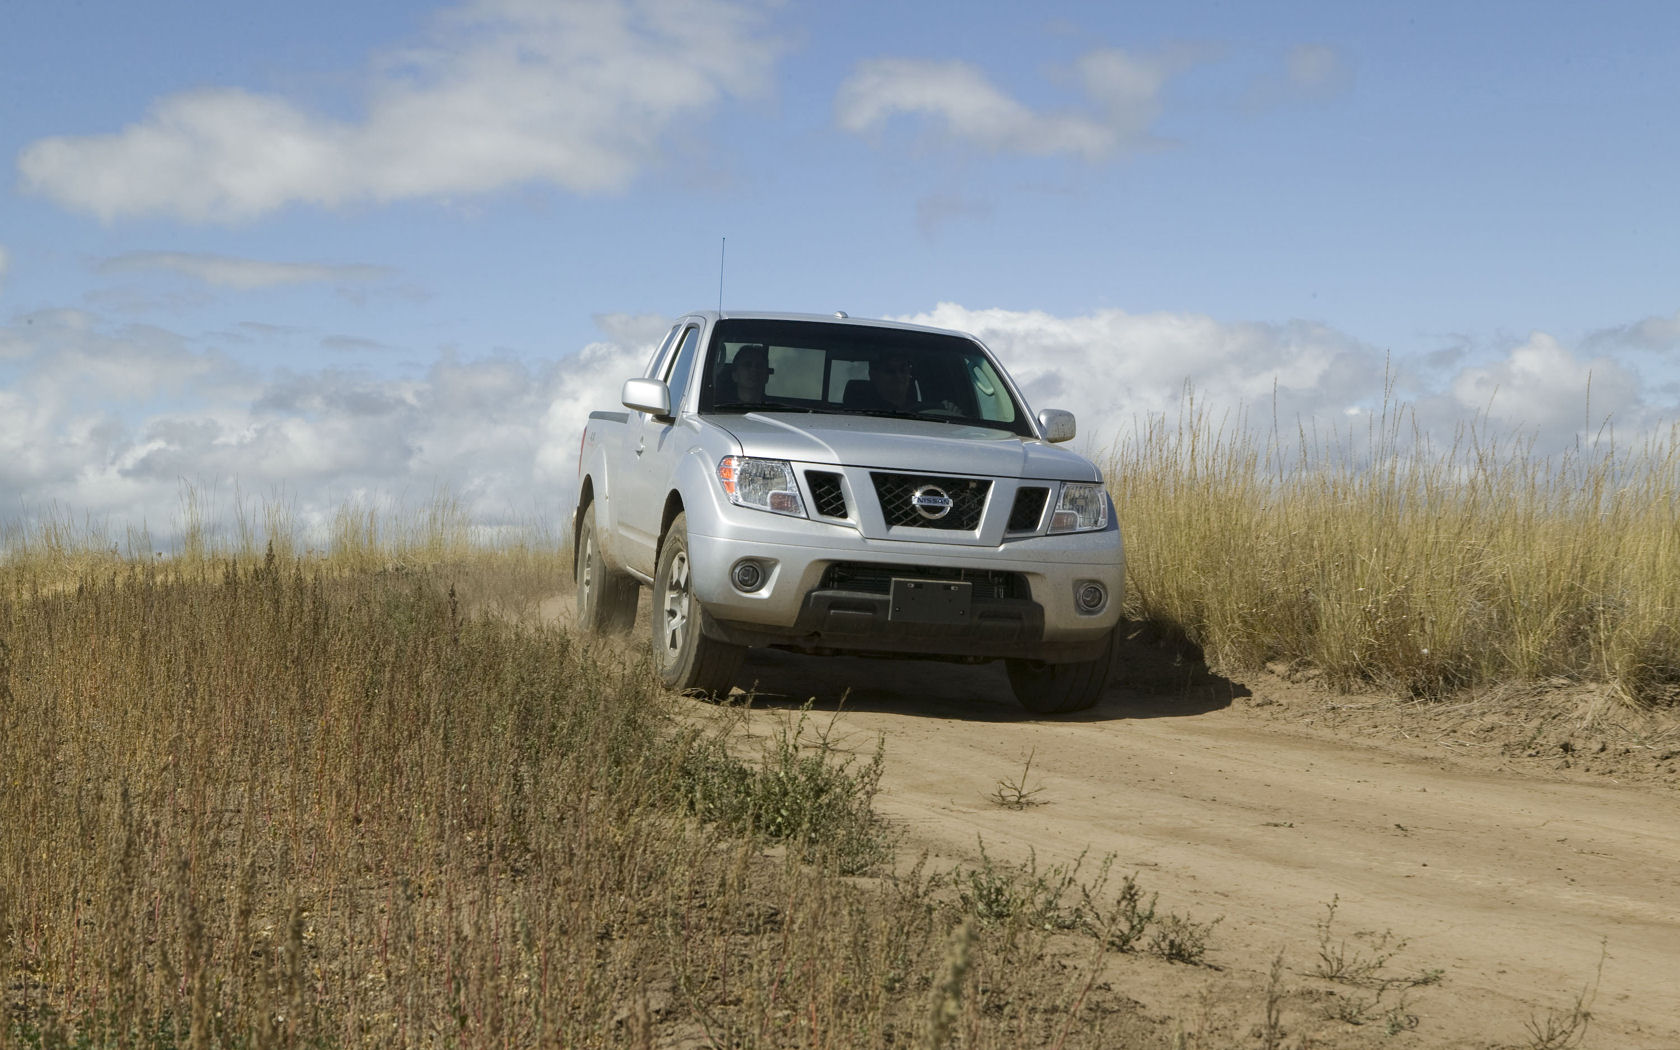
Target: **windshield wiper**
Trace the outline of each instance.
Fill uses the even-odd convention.
[[[713,404],[711,411],[764,411],[813,412],[811,408],[805,406],[789,405],[776,402],[742,402],[738,401]]]
[[[848,409],[840,410],[840,414],[888,418],[906,419],[995,430],[1001,430],[1021,436],[1018,430],[1006,423],[974,417],[937,414],[926,414],[930,409],[915,411],[868,409]]]
[[[948,423],[961,421],[951,417],[927,415],[923,414],[918,410],[872,409],[846,409],[846,414],[888,418],[908,419]]]

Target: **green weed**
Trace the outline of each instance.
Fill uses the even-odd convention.
[[[831,746],[827,729],[814,730],[809,705],[780,725],[753,765],[739,760],[731,750],[727,730],[697,736],[679,769],[679,787],[690,811],[702,819],[775,842],[786,842],[807,860],[823,859],[845,875],[866,872],[889,856],[893,838],[872,807],[884,765],[884,739],[878,739],[873,756],[863,763]]]

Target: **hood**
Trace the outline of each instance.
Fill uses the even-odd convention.
[[[750,413],[743,415],[707,415],[704,419],[735,437],[746,455],[822,464],[892,470],[1072,481],[1098,481],[1101,475],[1089,460],[1067,449],[995,429],[920,420],[834,414]]]

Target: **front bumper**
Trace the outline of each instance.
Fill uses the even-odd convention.
[[[691,587],[706,609],[703,629],[710,636],[735,644],[783,646],[814,651],[980,658],[1020,658],[1062,663],[1098,658],[1120,616],[1124,589],[1124,560],[1120,534],[1112,518],[1106,531],[1016,538],[993,546],[865,537],[855,528],[717,505],[690,522]],[[894,608],[892,579],[955,582],[971,595],[961,622],[931,622]],[[731,571],[745,559],[761,566],[763,582],[750,592],[734,584]],[[1094,611],[1080,610],[1075,591],[1094,581],[1106,591],[1106,601]]]

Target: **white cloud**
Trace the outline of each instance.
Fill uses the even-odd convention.
[[[1111,48],[1093,51],[1081,57],[1075,65],[1075,71],[1089,98],[1102,112],[1106,123],[1124,145],[1142,141],[1160,112],[1160,95],[1169,77],[1187,65],[1186,55],[1180,54],[1162,58],[1142,58]]]
[[[1483,413],[1494,422],[1531,430],[1555,444],[1578,433],[1590,435],[1606,417],[1637,421],[1645,414],[1638,375],[1609,357],[1581,358],[1544,332],[1536,332],[1495,364],[1461,370],[1451,385],[1452,396],[1464,410]]]
[[[0,287],[3,287],[9,268],[9,257],[4,245],[0,245]]]
[[[1680,347],[1680,310],[1673,315],[1666,317],[1649,317],[1634,325],[1632,329],[1633,343],[1644,348],[1659,350],[1671,350]]]
[[[1680,310],[1669,316],[1651,316],[1634,323],[1593,333],[1587,340],[1588,346],[1663,352],[1680,349]]]
[[[144,523],[160,538],[179,517],[182,482],[213,495],[283,493],[299,521],[326,524],[349,501],[383,508],[424,503],[440,490],[454,496],[474,523],[489,527],[560,521],[571,505],[580,434],[590,411],[614,407],[623,379],[638,374],[670,323],[662,316],[605,315],[595,319],[605,338],[557,361],[534,363],[508,356],[470,360],[444,355],[417,377],[383,378],[344,369],[260,374],[159,328],[109,328],[84,311],[34,313],[0,329],[0,490],[16,501],[0,508],[0,520],[29,517],[55,507],[110,524],[113,535]],[[1100,451],[1153,415],[1176,419],[1188,385],[1209,420],[1263,434],[1276,424],[1290,447],[1297,430],[1364,434],[1366,416],[1391,390],[1439,440],[1450,442],[1457,426],[1471,422],[1500,439],[1520,428],[1543,454],[1567,448],[1611,417],[1620,441],[1663,432],[1680,411],[1613,358],[1588,356],[1541,332],[1512,347],[1390,361],[1383,351],[1336,330],[1313,323],[1225,322],[1199,314],[1105,311],[1069,316],[943,304],[906,320],[975,332],[993,348],[1017,378],[1035,409],[1057,406],[1077,413],[1082,446]]]
[[[1107,443],[1136,417],[1177,411],[1189,382],[1204,405],[1231,410],[1243,407],[1270,420],[1274,405],[1283,426],[1291,427],[1297,417],[1341,409],[1381,393],[1385,362],[1380,352],[1332,329],[1300,321],[1286,324],[1225,323],[1197,314],[1132,314],[1112,309],[1066,319],[1037,311],[973,310],[947,303],[905,320],[973,332],[1002,358],[1035,409],[1054,407],[1071,410],[1079,417],[1081,432],[1097,444]]]
[[[365,114],[355,122],[308,112],[291,100],[232,87],[202,89],[157,100],[143,119],[114,134],[52,137],[27,145],[17,160],[24,188],[104,219],[160,213],[195,222],[245,222],[294,203],[328,206],[488,192],[536,181],[585,195],[620,190],[653,158],[669,125],[705,114],[726,98],[763,91],[780,46],[763,34],[759,7],[720,0],[599,0],[475,0],[444,15],[430,40],[377,63],[369,75]]]
[[[658,343],[672,325],[671,319],[663,315],[653,314],[593,314],[591,320],[614,343],[625,346],[635,346]]]
[[[1089,448],[1103,449],[1149,416],[1177,417],[1188,387],[1210,419],[1242,420],[1258,434],[1276,427],[1290,445],[1299,426],[1327,434],[1384,407],[1409,410],[1435,440],[1450,443],[1459,426],[1472,426],[1488,437],[1532,437],[1535,451],[1546,455],[1594,438],[1607,420],[1629,442],[1666,431],[1680,410],[1661,390],[1644,387],[1630,367],[1610,357],[1584,357],[1541,332],[1520,345],[1493,353],[1392,359],[1386,352],[1327,326],[1301,321],[1282,323],[1224,322],[1202,315],[1178,313],[1131,314],[1114,309],[1066,318],[1035,311],[975,310],[947,303],[903,320],[973,332],[997,353],[1021,385],[1033,408],[1059,407],[1076,413],[1082,442]]]
[[[988,149],[1038,155],[1066,152],[1094,160],[1114,150],[1114,133],[1093,119],[1075,114],[1038,114],[988,83],[981,71],[961,61],[935,62],[901,59],[875,59],[862,63],[841,87],[836,103],[836,115],[842,129],[859,134],[872,132],[896,114],[913,114],[939,118],[953,137],[970,141]]]
[[[180,338],[155,329],[104,330],[96,317],[60,310],[0,330],[0,437],[0,490],[12,494],[0,519],[32,520],[57,508],[108,526],[119,537],[124,528],[147,526],[160,540],[179,519],[182,484],[212,494],[284,493],[300,522],[328,523],[348,501],[392,507],[423,503],[439,490],[454,496],[475,523],[488,526],[521,526],[542,518],[555,527],[570,505],[579,437],[590,410],[613,406],[623,379],[641,371],[652,345],[599,342],[570,357],[535,366],[506,356],[468,361],[445,356],[418,379],[387,379],[338,370],[261,376],[218,356],[195,352]],[[605,327],[663,334],[667,322],[608,317]]]
[[[171,252],[133,252],[101,261],[96,268],[102,274],[155,271],[173,272],[213,285],[245,290],[297,284],[324,283],[355,284],[382,280],[393,276],[394,270],[373,265],[288,263],[236,258],[210,254]]]
[[[1186,64],[1186,56],[1140,57],[1115,49],[1098,49],[1081,56],[1070,70],[1086,96],[1082,108],[1060,111],[1035,110],[996,87],[979,68],[965,62],[878,57],[860,62],[838,91],[835,104],[836,120],[843,129],[858,135],[874,134],[896,115],[917,116],[936,120],[950,137],[993,152],[1035,155],[1069,154],[1091,162],[1145,142],[1160,110],[1160,92],[1169,78]]]
[[[320,338],[319,343],[323,348],[341,353],[386,353],[392,349],[390,345],[371,339],[352,336],[330,335]]]

